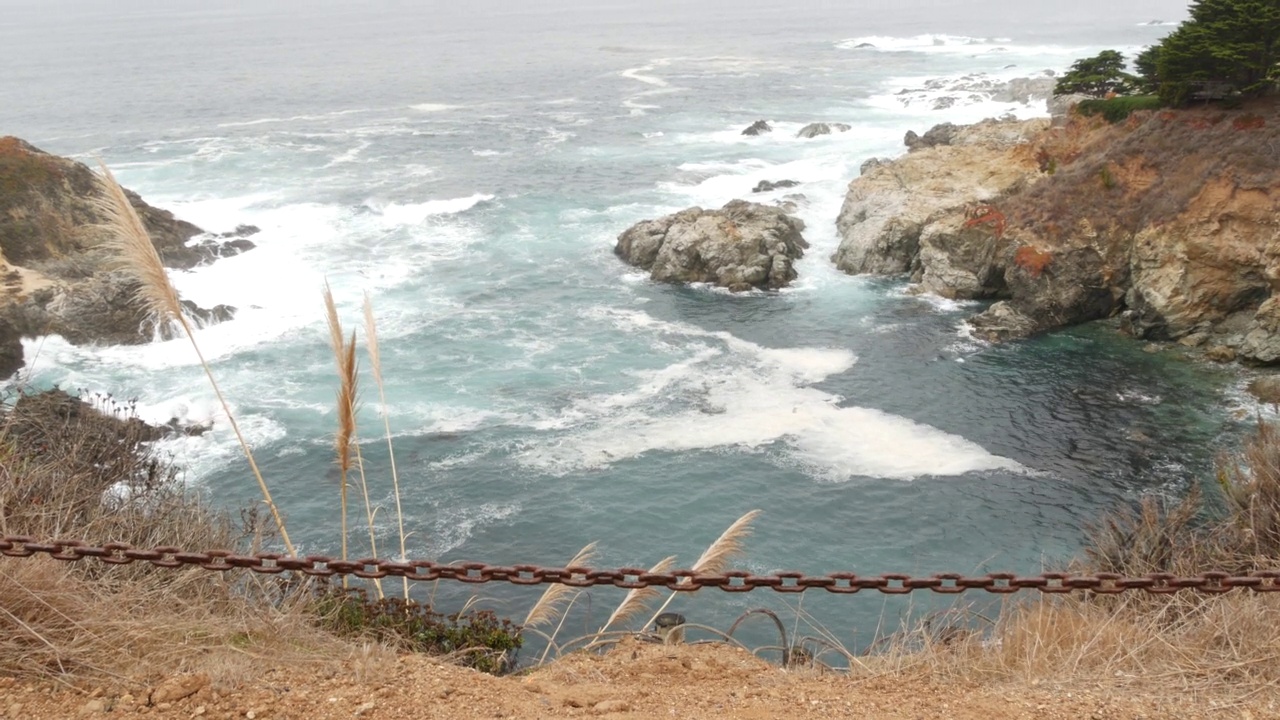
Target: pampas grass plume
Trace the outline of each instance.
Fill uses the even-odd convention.
[[[265,480],[218,384],[194,336],[191,325],[183,313],[178,293],[170,282],[162,261],[149,234],[125,192],[105,165],[100,163],[102,173],[96,177],[102,195],[93,201],[93,206],[107,220],[101,225],[106,232],[105,246],[116,253],[120,271],[137,283],[136,298],[153,322],[161,326],[176,321],[188,338],[246,457],[289,555],[297,556],[283,519],[272,498]]]

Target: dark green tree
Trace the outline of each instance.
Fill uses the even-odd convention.
[[[1158,91],[1160,85],[1158,67],[1162,45],[1158,43],[1145,49],[1135,57],[1134,65],[1138,72],[1139,81],[1138,85],[1142,92],[1154,94]]]
[[[1155,55],[1155,67],[1162,97],[1173,100],[1186,100],[1193,91],[1204,97],[1221,96],[1236,92],[1249,96],[1262,94],[1275,88],[1280,54],[1280,0],[1193,0],[1190,10],[1191,17],[1160,43]]]
[[[1107,50],[1094,57],[1077,60],[1055,85],[1054,95],[1083,94],[1101,98],[1112,92],[1124,93],[1135,79],[1125,71],[1125,58],[1119,51]]]

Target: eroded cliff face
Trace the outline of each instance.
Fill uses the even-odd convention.
[[[844,272],[882,274],[939,272],[941,267],[923,262],[922,253],[938,231],[937,225],[956,210],[1000,195],[1035,172],[1034,161],[1021,149],[1028,139],[1048,127],[1047,121],[1013,122],[990,121],[965,127],[941,126],[919,138],[913,132],[908,135],[915,149],[903,158],[868,166],[864,175],[852,182],[836,224],[843,240],[832,259]],[[948,132],[934,133],[944,127],[950,128]]]
[[[99,191],[92,171],[81,163],[41,151],[16,137],[0,137],[0,378],[6,378],[23,365],[21,337],[59,334],[75,344],[125,344],[146,342],[153,337],[142,308],[134,299],[136,285],[118,270],[115,259],[103,244],[102,215],[93,205]],[[135,194],[125,191],[167,267],[183,270],[254,246],[242,237],[199,238],[203,230],[145,202]],[[229,318],[235,309],[223,305],[208,310],[191,305],[188,309],[197,323],[205,324]],[[253,228],[242,228],[241,236],[252,233]]]
[[[1274,103],[1229,110],[1217,108],[1139,113],[1116,127],[1095,119],[1075,117],[1057,127],[989,121],[957,132],[951,145],[916,150],[851,182],[839,225],[844,240],[834,259],[846,272],[909,273],[925,290],[956,298],[993,298],[999,301],[971,321],[980,334],[997,341],[1119,314],[1136,337],[1218,347],[1215,355],[1263,363],[1280,363],[1280,180],[1280,116]]]

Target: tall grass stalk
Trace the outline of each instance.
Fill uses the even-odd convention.
[[[197,342],[190,322],[183,312],[177,291],[170,282],[160,257],[144,225],[121,187],[105,164],[100,164],[102,174],[97,177],[102,194],[93,201],[94,207],[107,219],[103,226],[107,233],[106,245],[118,255],[122,272],[138,283],[136,299],[158,326],[176,322],[189,340],[250,466],[288,554],[293,556],[297,554],[288,534],[284,520],[272,498],[269,489],[250,448]]]
[[[366,293],[363,305],[367,349],[369,354],[372,371],[379,395],[380,412],[384,421],[385,438],[387,443],[396,510],[400,554],[397,559],[401,562],[407,561],[406,536],[397,468],[395,457],[381,365],[376,323],[371,300]],[[404,599],[409,600],[409,583],[407,578],[402,578]]]
[[[612,626],[623,623],[647,611],[649,603],[662,593],[654,587],[632,588],[597,633],[602,635]],[[666,572],[674,568],[677,556],[668,556],[649,569],[649,573],[653,574]]]
[[[763,512],[757,509],[747,512],[725,530],[717,540],[708,547],[691,569],[696,574],[719,574],[727,569],[729,561],[741,554],[744,550],[743,543],[750,534],[752,522]],[[645,625],[645,627],[652,625],[671,603],[678,591],[673,591]],[[680,584],[689,584],[687,579]]]
[[[337,398],[337,409],[338,427],[335,437],[336,460],[340,471],[340,505],[341,559],[345,562],[348,558],[348,479],[352,458],[352,445],[355,432],[355,407],[357,388],[357,378],[355,364],[355,336],[353,331],[349,344],[345,339],[330,286],[326,280],[323,292],[331,346],[339,378],[339,388]],[[347,576],[343,577],[343,584],[347,586]]]
[[[530,610],[522,624],[523,626],[536,627],[548,624],[555,621],[560,615],[562,611],[562,606],[574,588],[567,585],[553,584],[548,586],[538,601]],[[570,568],[587,566],[596,556],[597,543],[593,542],[582,548],[571,560],[566,567]]]
[[[526,616],[523,626],[533,628],[559,620],[555,629],[548,638],[547,645],[539,660],[540,665],[545,662],[549,652],[555,644],[555,640],[563,626],[569,610],[583,592],[567,585],[551,584],[545,591]],[[592,542],[580,550],[567,564],[566,568],[585,567],[595,559],[597,543]]]

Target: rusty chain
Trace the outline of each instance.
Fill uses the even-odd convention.
[[[635,567],[603,570],[580,567],[546,567],[531,565],[496,566],[475,562],[444,564],[422,560],[400,562],[370,558],[345,561],[324,555],[290,556],[277,553],[237,554],[227,550],[192,552],[173,547],[138,548],[121,542],[96,546],[77,540],[62,539],[43,542],[27,536],[0,536],[0,555],[17,558],[46,555],[56,560],[74,562],[90,557],[111,565],[144,562],[163,568],[197,567],[219,573],[238,568],[269,575],[290,571],[318,577],[351,576],[368,579],[402,577],[416,581],[454,580],[466,583],[505,582],[518,585],[561,584],[576,587],[609,586],[626,589],[657,587],[678,591],[694,591],[710,586],[726,592],[747,592],[764,587],[781,593],[798,593],[817,588],[836,594],[851,594],[866,590],[887,594],[907,594],[921,589],[941,594],[956,594],[975,589],[1001,595],[1029,589],[1051,594],[1085,591],[1101,594],[1114,594],[1137,589],[1154,594],[1169,594],[1187,590],[1218,595],[1241,587],[1257,592],[1280,592],[1280,571],[1261,571],[1239,576],[1224,572],[1206,572],[1188,577],[1159,572],[1142,576],[1126,576],[1112,573],[1078,574],[1051,572],[1034,575],[1000,573],[972,576],[949,572],[920,577],[903,574],[860,575],[846,571],[813,576],[798,572],[777,572],[763,576],[737,570],[716,574],[697,574],[687,569],[655,574]]]

